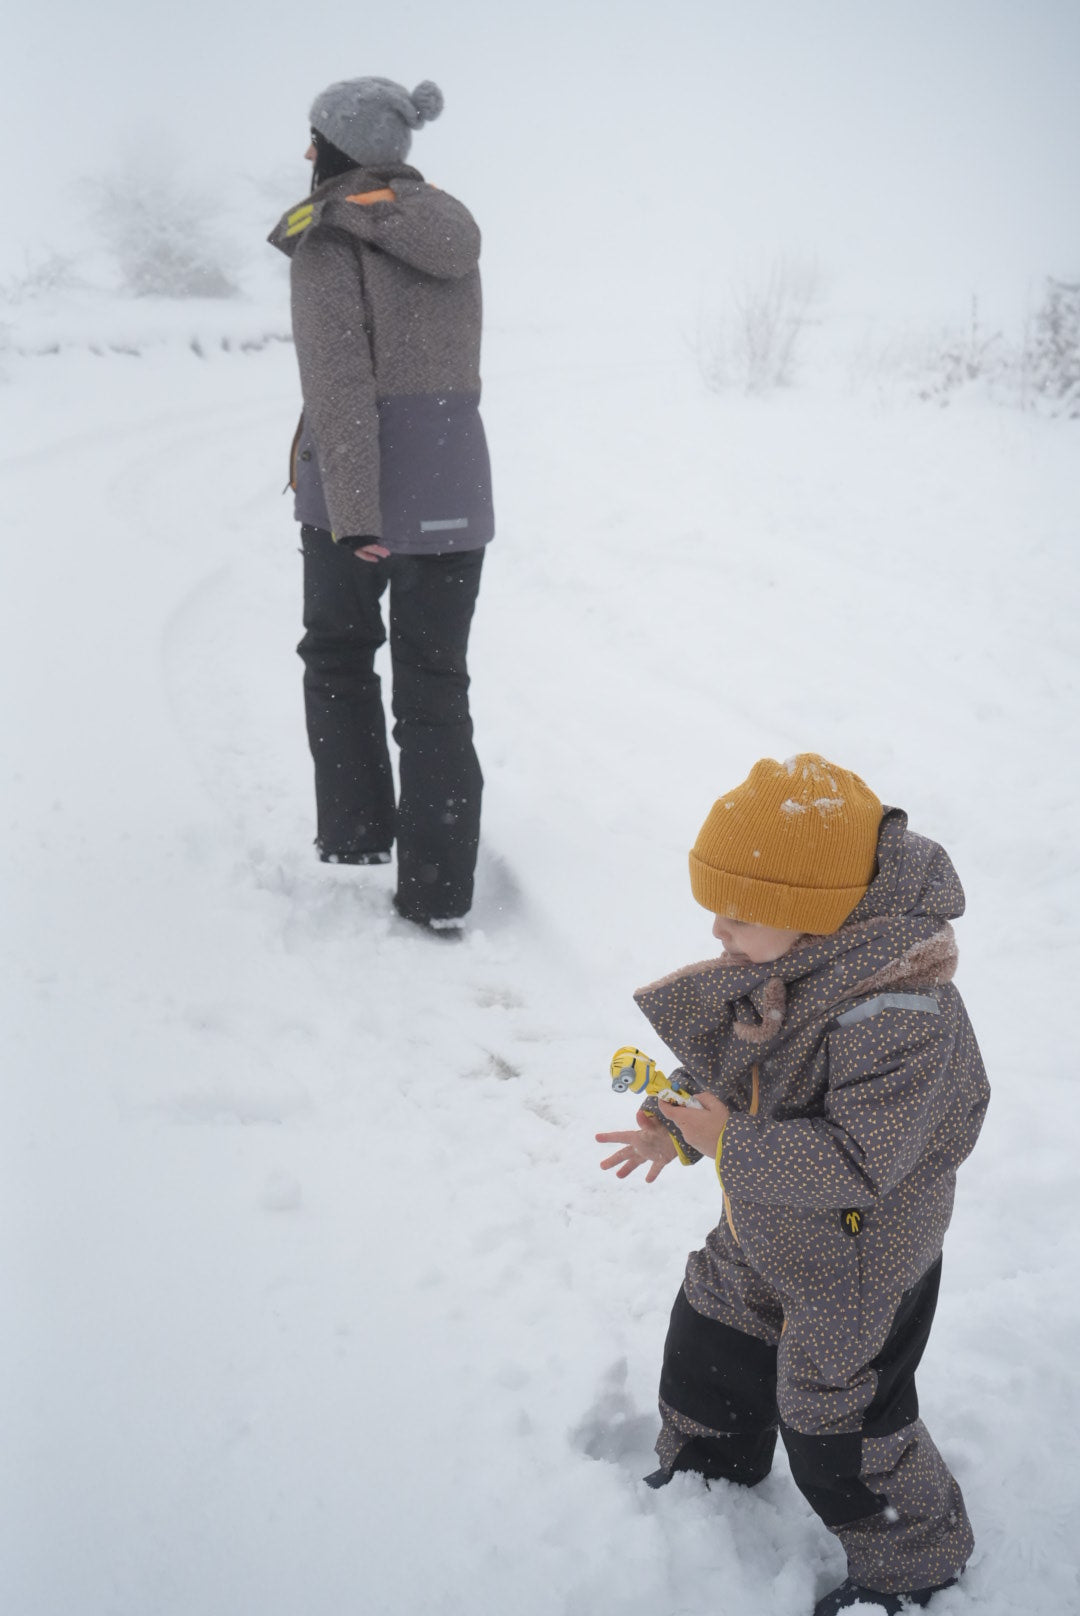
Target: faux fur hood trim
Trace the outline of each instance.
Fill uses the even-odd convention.
[[[914,943],[899,957],[845,991],[843,999],[852,999],[893,987],[931,987],[950,982],[954,977],[958,963],[958,949],[953,928],[947,921],[939,931]],[[782,1029],[787,1003],[787,986],[780,977],[772,977],[765,982],[762,989],[761,1021],[757,1023],[736,1022],[733,1029],[735,1036],[747,1043],[763,1044],[772,1040]]]
[[[746,1042],[762,1044],[771,1040],[780,1030],[783,1023],[787,1000],[787,989],[783,980],[774,977],[767,980],[762,989],[762,1020],[758,1023],[748,1023],[736,1022],[733,1029],[736,1036]]]
[[[854,997],[900,985],[915,987],[933,987],[953,981],[958,964],[958,949],[954,929],[947,921],[938,932],[913,944],[902,955],[856,985],[847,996]]]

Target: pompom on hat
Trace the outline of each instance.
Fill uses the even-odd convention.
[[[817,754],[802,753],[784,762],[764,758],[754,765],[746,781],[715,802],[689,856],[692,893],[696,901],[711,912],[753,924],[821,934],[836,932],[864,895],[875,872],[877,842],[883,810],[879,799],[856,774],[832,764]]]
[[[411,93],[393,80],[377,77],[365,77],[333,83],[316,98],[309,113],[310,127],[359,165],[395,164],[403,162],[409,151],[413,130],[438,117],[444,106],[442,91],[431,81],[423,81]]]

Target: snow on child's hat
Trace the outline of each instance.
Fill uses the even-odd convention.
[[[715,802],[690,853],[690,878],[694,898],[709,911],[748,923],[821,934],[835,932],[863,897],[874,874],[878,834],[883,811],[879,799],[856,774],[832,764],[816,754],[804,752],[782,763],[766,758],[755,764],[746,781]]]
[[[378,77],[366,77],[336,82],[322,92],[311,106],[309,125],[330,143],[361,166],[403,162],[409,151],[413,130],[438,117],[444,106],[442,91],[432,81],[423,81],[411,93],[394,81]]]

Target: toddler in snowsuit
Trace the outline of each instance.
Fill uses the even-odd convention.
[[[692,1254],[671,1317],[661,1377],[658,1487],[680,1469],[754,1486],[769,1472],[779,1428],[798,1487],[847,1552],[848,1579],[819,1602],[814,1616],[833,1616],[864,1599],[894,1613],[956,1580],[974,1542],[961,1493],[919,1416],[914,1377],[932,1322],[957,1169],[976,1143],[989,1093],[979,1050],[953,977],[958,954],[950,921],[964,911],[963,890],[944,850],[908,829],[904,812],[883,807],[859,777],[811,753],[784,762],[761,760],[743,784],[715,802],[690,855],[691,885],[726,952],[638,991],[635,1000],[698,1090],[699,1111],[649,1100],[632,1132],[597,1135],[622,1147],[602,1163],[622,1177],[648,1162],[650,1182],[670,1159],[715,1158],[724,1214],[702,1249]]]

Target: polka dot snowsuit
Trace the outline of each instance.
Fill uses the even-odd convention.
[[[957,955],[949,920],[963,912],[963,891],[945,851],[908,831],[904,813],[886,809],[879,838],[877,875],[851,918],[832,936],[807,939],[788,955],[764,967],[724,957],[682,970],[634,995],[642,1010],[691,1078],[733,1107],[718,1154],[724,1215],[702,1249],[692,1254],[672,1316],[661,1381],[660,1476],[685,1468],[752,1484],[768,1473],[779,1428],[800,1490],[844,1546],[853,1581],[888,1593],[939,1585],[962,1570],[974,1541],[960,1491],[919,1417],[913,1376],[929,1334],[958,1165],[972,1151],[990,1094],[976,1041],[952,977]]]

